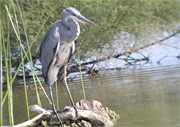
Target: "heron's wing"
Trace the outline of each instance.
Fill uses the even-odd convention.
[[[60,45],[60,37],[59,28],[56,22],[55,24],[54,24],[49,28],[44,37],[41,44],[39,51],[39,55],[42,66],[42,71],[45,78],[45,80],[48,72],[48,70],[57,52]]]

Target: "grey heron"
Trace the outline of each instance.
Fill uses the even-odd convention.
[[[72,106],[74,107],[76,111],[76,115],[77,115],[77,111],[67,83],[66,74],[66,72],[67,64],[75,50],[75,41],[78,37],[80,33],[80,28],[78,23],[77,22],[90,24],[91,25],[96,26],[96,24],[95,24],[80,14],[81,13],[74,8],[70,7],[65,9],[64,9],[61,14],[61,20],[57,21],[49,27],[49,28],[45,34],[41,43],[39,51],[39,55],[42,66],[42,71],[46,85],[49,87],[49,91],[52,105],[52,109],[54,113],[57,117],[61,124],[63,124],[62,123],[59,117],[58,117],[56,109],[54,104],[52,92],[51,88],[55,83],[57,81],[57,77],[59,70],[64,70],[64,80],[68,93]]]

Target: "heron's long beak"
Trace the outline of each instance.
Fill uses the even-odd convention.
[[[89,25],[97,26],[97,25],[86,18],[81,15],[79,17],[78,15],[79,22],[84,23],[91,24]]]

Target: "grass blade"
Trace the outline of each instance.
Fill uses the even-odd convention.
[[[31,70],[33,75],[33,78],[35,89],[37,100],[38,105],[41,106],[42,106],[41,103],[38,91],[36,82],[35,73],[33,66],[33,64],[31,54],[29,42],[27,34],[25,25],[22,14],[18,1],[16,0],[16,4],[17,3],[20,15],[23,26],[25,36],[28,48],[29,58],[30,58],[29,62],[31,66]],[[11,0],[12,4],[14,2]],[[25,50],[24,52],[26,53]]]
[[[2,22],[1,17],[0,18],[0,27],[1,25],[0,29],[1,27],[0,32],[0,126],[4,125],[3,124],[3,81],[2,83],[3,79],[2,80],[3,77],[3,70],[2,65],[3,67],[2,62],[2,36],[1,38],[2,34],[2,29],[3,31],[2,26]],[[0,6],[0,16],[1,16],[1,4]]]
[[[80,48],[78,46],[78,54],[79,68],[80,74],[82,87],[83,91],[84,100],[86,100],[85,89],[84,88],[83,79],[81,71],[81,67],[80,58],[80,53],[79,52]]]
[[[13,98],[12,89],[12,85],[10,79],[11,79],[9,74],[10,72],[9,68],[10,68],[9,64],[8,60],[9,62],[9,55],[10,57],[8,50],[9,52],[10,45],[8,40],[6,46],[5,45],[4,36],[2,22],[1,25],[1,32],[2,40],[1,38],[2,42],[2,46],[3,48],[4,60],[6,73],[7,91],[8,101],[8,105],[9,121],[9,125],[12,126],[14,125],[14,121],[13,110]],[[9,34],[9,29],[7,29],[7,38]],[[8,14],[6,12],[6,18]],[[9,27],[7,22],[7,28]]]
[[[59,109],[59,103],[58,90],[58,86],[56,81],[56,96],[57,108],[57,112]]]

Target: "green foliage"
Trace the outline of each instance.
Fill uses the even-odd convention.
[[[25,89],[26,101],[27,110],[28,118],[30,118],[29,115],[28,104],[26,86],[25,76],[24,67],[24,56],[26,56],[26,57],[31,64],[31,71],[33,72],[33,68],[31,56],[30,51],[30,47],[31,46],[27,45],[28,50],[26,53],[26,51],[22,45],[21,36],[23,34],[20,34],[20,27],[18,21],[21,21],[22,23],[23,32],[26,38],[25,38],[27,43],[28,43],[27,34],[24,23],[22,13],[21,15],[21,10],[19,6],[18,1],[16,1],[16,5],[19,7],[15,9],[14,5],[14,1],[10,0],[12,1],[8,1],[11,3],[10,6],[5,5],[5,2],[1,4],[0,15],[1,13],[0,23],[1,37],[0,42],[1,40],[1,45],[0,45],[3,50],[1,50],[1,53],[3,53],[3,57],[4,61],[3,63],[6,71],[5,76],[7,91],[3,91],[2,93],[2,83],[1,86],[1,90],[0,95],[1,93],[0,106],[1,114],[0,119],[1,119],[0,123],[2,126],[2,108],[5,100],[7,99],[8,104],[9,124],[11,126],[15,125],[14,124],[13,105],[13,91],[12,89],[14,80],[17,74],[16,72],[15,75],[12,75],[11,70],[12,66],[11,65],[11,53],[12,39],[14,38],[9,36],[12,34],[14,34],[15,39],[17,39],[18,45],[20,47],[21,63],[16,71],[17,73],[22,65],[23,71],[23,76]],[[40,104],[40,100],[37,89],[36,91],[37,99],[39,105],[42,105]],[[20,17],[16,17],[16,10],[18,10],[19,8]],[[36,89],[36,84],[35,73],[33,73],[33,76],[35,87]],[[1,78],[1,84],[2,82],[2,67],[1,70]],[[4,12],[6,14],[3,16]],[[3,92],[5,93],[3,97]],[[30,54],[27,54],[27,52],[28,52]],[[2,64],[2,60],[1,58],[1,62]],[[31,60],[28,59],[30,58]],[[5,8],[5,12],[4,10]],[[5,15],[5,19],[4,17]],[[14,15],[14,19],[13,17]]]
[[[106,44],[111,44],[110,41],[118,34],[122,32],[128,32],[136,38],[140,39],[151,36],[150,33],[157,32],[161,32],[159,31],[165,29],[172,30],[177,29],[175,26],[179,20],[179,14],[180,10],[179,5],[179,0],[168,0],[164,1],[146,0],[135,1],[129,0],[69,0],[55,0],[51,1],[45,0],[46,1],[38,0],[23,0],[19,1],[20,5],[29,37],[30,38],[34,38],[43,22],[48,18],[48,19],[43,30],[40,34],[32,50],[34,55],[35,55],[37,49],[46,31],[51,24],[58,20],[60,20],[61,12],[64,8],[71,6],[78,9],[83,15],[98,25],[98,27],[94,27],[86,25],[87,26],[81,26],[81,34],[78,40],[80,46],[81,44],[82,52],[83,53],[94,51],[91,49],[97,49],[101,48]],[[19,22],[20,26],[20,32],[22,28],[21,26],[23,22]],[[8,0],[6,2],[7,6],[9,4]]]

